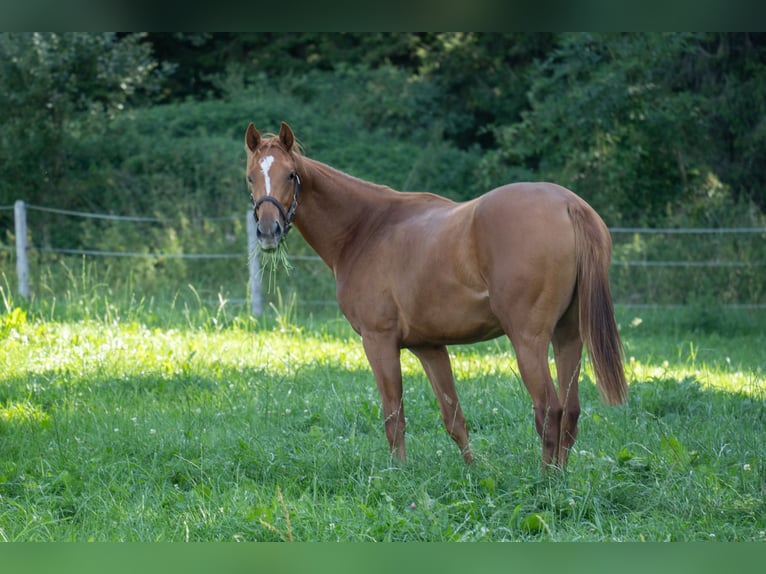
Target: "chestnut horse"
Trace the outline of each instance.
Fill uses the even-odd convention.
[[[626,399],[627,387],[622,365],[622,348],[613,311],[608,276],[612,244],[607,227],[595,211],[573,192],[552,183],[516,183],[500,187],[463,204],[429,193],[406,193],[357,179],[301,154],[290,127],[282,122],[279,136],[263,137],[251,122],[246,131],[247,176],[261,250],[275,249],[293,224],[335,275],[338,305],[361,339],[382,399],[385,431],[393,455],[406,459],[400,350],[406,347],[420,359],[439,404],[444,425],[468,464],[473,460],[465,419],[457,396],[447,345],[483,341],[507,334],[515,351],[521,378],[532,399],[537,432],[541,437],[543,465],[564,466],[576,436],[579,415],[578,382],[583,345],[587,346],[602,399],[616,405]],[[549,368],[548,352],[552,342],[558,381],[558,393]]]

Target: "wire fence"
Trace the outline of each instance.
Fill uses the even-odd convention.
[[[45,257],[63,257],[137,259],[167,266],[172,260],[195,262],[235,262],[231,268],[219,267],[213,274],[216,279],[229,278],[241,285],[228,287],[233,291],[242,291],[246,282],[249,286],[248,299],[253,313],[261,314],[264,304],[263,281],[250,214],[175,218],[120,215],[69,210],[16,202],[13,206],[0,206],[0,223],[8,219],[4,212],[13,211],[15,245],[0,242],[0,252],[15,252],[19,293],[29,299],[30,254],[36,254],[38,266],[46,264]],[[764,291],[766,260],[766,227],[708,228],[650,228],[614,227],[609,229],[613,237],[614,251],[611,280],[617,304],[644,306],[688,304],[690,300],[707,299],[734,306],[766,306],[766,295]],[[235,227],[228,239],[229,251],[206,251],[210,247],[220,247],[225,242],[210,240],[191,246],[172,243],[171,248],[162,249],[162,241],[151,244],[149,234],[140,230],[132,232],[138,239],[139,250],[122,250],[92,246],[54,244],[44,229],[45,225],[35,224],[27,229],[26,220],[29,211],[44,217],[60,217],[107,224],[152,225],[174,230],[191,226],[202,226],[212,235],[216,226]],[[332,278],[317,255],[299,253],[288,256],[289,264],[296,268],[285,286],[300,294],[304,303],[315,305],[334,305]],[[244,278],[240,270],[245,259],[249,262],[248,275]],[[282,279],[271,277],[278,287]]]

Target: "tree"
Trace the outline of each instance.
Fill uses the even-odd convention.
[[[556,180],[575,189],[593,203],[611,224],[655,225],[704,202],[714,193],[729,193],[735,198],[749,198],[766,207],[766,174],[757,158],[766,151],[764,121],[766,90],[765,42],[759,37],[698,33],[642,34],[567,34],[559,36],[557,48],[537,64],[532,76],[528,108],[521,121],[498,129],[499,151],[484,165],[488,174],[510,173],[517,176]]]
[[[432,120],[443,123],[445,136],[459,146],[465,148],[478,144],[485,148],[495,147],[496,143],[492,127],[511,124],[520,120],[522,112],[528,108],[527,93],[530,88],[529,72],[534,69],[533,64],[536,60],[544,58],[554,46],[555,35],[551,33],[453,33],[422,35],[416,51],[419,58],[418,75],[422,80],[436,84],[440,95],[436,100]]]
[[[157,60],[175,63],[177,68],[168,84],[171,90],[170,99],[182,100],[190,97],[196,99],[221,97],[220,81],[232,69],[243,75],[243,84],[252,84],[267,78],[271,81],[280,81],[298,75],[320,72],[331,73],[347,67],[361,67],[371,69],[389,65],[408,70],[415,70],[418,64],[418,49],[425,36],[411,33],[332,33],[310,32],[186,33],[176,32],[172,33],[149,33],[146,38],[152,45]]]
[[[60,183],[69,168],[67,164],[78,141],[99,130],[114,115],[124,112],[129,106],[150,101],[161,88],[161,79],[166,72],[152,57],[151,48],[140,34],[119,35],[110,33],[1,33],[0,38],[0,120],[0,152],[4,160],[0,165],[0,197],[3,203],[20,196],[31,201],[44,195],[47,204],[62,204],[73,198],[61,197]]]

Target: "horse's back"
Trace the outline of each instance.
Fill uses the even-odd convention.
[[[519,182],[498,187],[477,198],[477,208],[482,213],[501,218],[516,225],[523,225],[533,226],[547,224],[564,223],[568,206],[586,204],[583,200],[569,189],[553,183],[543,182]]]

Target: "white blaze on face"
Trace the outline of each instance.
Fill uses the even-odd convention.
[[[270,168],[274,161],[274,157],[269,155],[260,160],[259,164],[262,172],[264,176],[265,183],[266,195],[269,196],[271,192],[271,183],[269,173]]]

